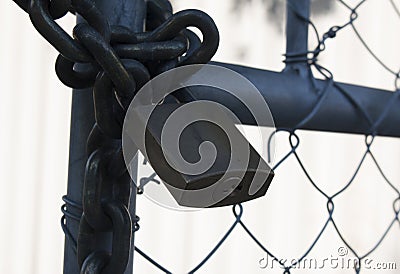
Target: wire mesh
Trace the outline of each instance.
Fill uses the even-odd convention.
[[[321,36],[312,20],[302,15],[296,8],[289,5],[300,19],[308,23],[318,41],[314,49],[307,52],[296,52],[286,56],[285,63],[299,61],[299,56],[305,60],[313,70],[326,80],[326,85],[312,109],[293,129],[277,129],[277,132],[287,132],[290,149],[282,158],[278,160],[273,168],[277,174],[280,168],[289,158],[294,158],[303,173],[316,192],[326,200],[326,214],[324,223],[315,237],[304,253],[292,264],[285,264],[281,257],[269,248],[267,243],[262,243],[255,234],[242,220],[244,206],[240,204],[232,207],[233,223],[211,250],[204,257],[198,264],[187,272],[191,274],[199,271],[231,236],[233,231],[241,227],[251,240],[255,242],[259,248],[278,263],[282,268],[285,274],[290,273],[308,256],[326,231],[327,227],[331,224],[344,245],[355,257],[354,269],[355,273],[360,273],[363,268],[362,261],[378,249],[391,230],[395,227],[396,223],[400,225],[399,215],[400,209],[400,190],[388,177],[375,156],[373,149],[377,133],[389,110],[398,107],[399,99],[399,84],[400,72],[391,68],[381,60],[364,39],[355,24],[360,15],[358,10],[369,1],[367,0],[360,1],[353,6],[342,0],[335,0],[347,9],[349,17],[348,21],[333,26]],[[314,117],[318,115],[318,111],[327,98],[331,86],[335,86],[354,106],[363,116],[370,127],[370,132],[366,132],[363,153],[350,178],[340,190],[332,194],[323,190],[311,175],[298,152],[301,140],[297,131]],[[377,119],[371,118],[360,103],[353,99],[349,93],[341,86],[336,84],[333,74],[330,70],[319,63],[318,58],[326,48],[326,41],[334,38],[347,28],[352,28],[355,35],[373,58],[389,73],[393,76],[394,85],[392,97],[385,110]],[[343,195],[354,182],[360,170],[368,157],[372,160],[380,175],[396,197],[393,201],[393,217],[376,243],[363,253],[355,249],[343,235],[341,228],[335,220],[335,203],[339,197]],[[163,266],[136,246],[134,250],[162,272],[167,273],[173,273]],[[150,176],[141,179],[141,186],[150,181],[155,181],[159,183],[155,178],[155,173]],[[393,9],[400,18],[399,8],[394,1],[390,0]],[[62,223],[64,231],[75,245],[77,241],[66,231],[63,218]],[[67,205],[78,206],[64,199]],[[80,216],[68,216],[78,220]]]

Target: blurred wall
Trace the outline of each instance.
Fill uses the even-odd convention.
[[[63,235],[59,224],[61,197],[66,191],[71,91],[58,81],[54,72],[55,51],[34,29],[27,16],[11,1],[1,1],[0,6],[0,30],[2,35],[0,49],[0,126],[0,212],[2,219],[0,230],[0,273],[60,273],[62,269]],[[289,158],[276,172],[276,177],[265,198],[244,204],[243,220],[269,249],[280,258],[298,258],[307,250],[327,219],[326,200],[311,185],[293,158]],[[138,200],[137,213],[141,218],[141,228],[136,237],[138,246],[174,273],[185,273],[199,263],[222,236],[234,220],[230,207],[185,213],[167,210],[140,196]],[[285,44],[282,22],[276,21],[260,1],[254,0],[233,11],[233,1],[196,0],[192,1],[174,0],[175,9],[198,8],[208,12],[215,20],[221,33],[221,46],[214,60],[243,64],[273,70],[281,70]],[[335,201],[334,217],[344,236],[360,254],[366,253],[378,240],[394,216],[391,203],[397,196],[387,185],[369,157],[351,187]],[[330,133],[300,132],[301,142],[299,153],[311,175],[318,185],[329,193],[334,193],[349,180],[365,150],[364,137]],[[327,44],[327,49],[320,59],[321,63],[331,69],[336,80],[393,90],[393,77],[380,67],[364,49],[351,30],[347,29]],[[368,43],[387,64],[397,71],[400,64],[398,29],[400,22],[389,1],[370,0],[361,10],[357,24]],[[260,269],[259,262],[266,254],[238,227],[222,247],[198,273],[282,273],[276,269]],[[399,188],[399,164],[400,142],[394,138],[378,138],[372,148],[387,177]],[[370,255],[375,261],[397,261],[397,271],[385,271],[381,273],[398,273],[400,266],[399,227],[396,223],[376,252]],[[337,250],[343,245],[330,224],[309,257],[322,259],[337,256]],[[322,34],[332,26],[346,22],[349,12],[336,3],[331,9],[313,17]],[[290,150],[286,134],[277,135],[277,159]],[[136,254],[136,273],[157,273],[153,267]],[[293,270],[293,273],[355,273],[351,270],[325,269],[321,270]],[[73,15],[61,20],[62,25],[71,31],[74,21]],[[310,45],[316,44],[310,33]],[[364,271],[371,274],[377,271]]]

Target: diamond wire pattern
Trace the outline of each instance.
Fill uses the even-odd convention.
[[[276,171],[290,157],[294,157],[300,168],[316,191],[326,199],[326,220],[311,244],[303,254],[291,265],[285,265],[283,261],[255,236],[250,229],[242,220],[244,208],[241,204],[232,207],[234,220],[232,224],[219,241],[204,258],[188,273],[193,274],[203,267],[229,237],[236,228],[241,227],[248,236],[257,244],[259,248],[275,260],[282,268],[284,274],[288,274],[307,257],[326,230],[330,223],[343,243],[354,256],[358,262],[354,266],[355,273],[360,273],[362,269],[362,260],[369,256],[376,251],[396,223],[400,225],[399,215],[400,211],[400,191],[385,174],[372,151],[373,144],[380,125],[384,120],[389,110],[399,106],[399,87],[400,71],[396,72],[383,62],[372,50],[364,40],[354,23],[359,16],[358,9],[365,4],[368,0],[361,1],[353,7],[343,0],[336,0],[349,11],[349,20],[343,24],[333,26],[320,37],[317,28],[311,20],[305,17],[293,7],[288,7],[293,9],[298,17],[307,22],[315,33],[318,43],[313,51],[293,53],[298,62],[298,56],[306,56],[305,61],[325,78],[327,84],[313,108],[293,129],[279,129],[274,133],[284,131],[289,134],[288,142],[291,150],[279,160],[272,169]],[[300,138],[296,132],[316,115],[327,96],[332,85],[347,98],[363,116],[370,126],[370,130],[365,137],[365,149],[359,162],[351,177],[342,189],[331,195],[324,192],[312,178],[297,151],[300,144]],[[357,101],[351,97],[344,88],[336,84],[330,71],[318,63],[318,57],[325,49],[325,41],[335,38],[338,33],[345,28],[352,28],[353,32],[373,58],[389,73],[394,76],[394,91],[390,100],[383,113],[374,121]],[[367,157],[370,157],[385,182],[396,195],[396,199],[393,202],[393,218],[376,243],[364,255],[356,251],[344,237],[334,218],[335,200],[352,185]],[[161,272],[169,274],[170,271],[137,247],[135,247],[135,251],[152,264]],[[65,229],[65,215],[61,221],[64,232],[75,246],[77,241]],[[141,186],[151,181],[159,183],[154,174],[149,177],[141,179]],[[399,9],[394,1],[389,0],[396,14],[400,17]],[[78,220],[80,216],[71,216],[65,209],[65,204],[62,208],[63,213]],[[285,62],[290,62],[290,55]],[[270,135],[269,144],[272,139],[273,135]],[[79,208],[81,206],[72,204]]]
[[[365,5],[368,0],[361,1],[352,8],[347,2],[340,0],[336,0],[348,10],[349,14],[349,20],[343,24],[333,26],[320,38],[317,28],[310,19],[305,17],[294,8],[296,7],[290,7],[296,12],[297,16],[308,23],[315,33],[318,43],[314,50],[303,53],[293,53],[294,57],[303,55],[307,56],[307,63],[325,78],[327,84],[313,108],[308,115],[301,120],[293,129],[277,129],[276,132],[285,131],[289,133],[288,141],[290,145],[291,149],[285,156],[281,158],[273,168],[275,172],[290,157],[294,157],[310,183],[320,195],[324,196],[326,200],[326,208],[327,212],[326,219],[320,231],[315,237],[312,243],[302,255],[292,265],[285,265],[283,260],[282,260],[257,238],[241,219],[243,214],[243,205],[239,204],[232,207],[234,219],[233,223],[220,240],[204,258],[201,262],[188,272],[190,274],[196,273],[211,258],[237,227],[241,227],[245,232],[259,247],[262,250],[276,261],[282,268],[284,274],[289,274],[296,266],[302,262],[313,249],[318,241],[324,233],[329,224],[332,224],[337,234],[343,243],[354,256],[358,262],[354,266],[355,273],[360,273],[362,269],[362,260],[369,256],[378,249],[385,238],[396,223],[400,225],[399,215],[400,209],[400,191],[389,179],[385,174],[372,151],[375,135],[380,125],[391,108],[399,106],[399,88],[400,70],[398,73],[385,64],[371,49],[365,41],[356,27],[354,23],[359,16],[358,10],[361,6]],[[297,151],[300,144],[300,138],[295,132],[303,126],[317,114],[319,109],[323,104],[328,94],[329,88],[332,85],[338,89],[361,113],[370,126],[370,133],[365,135],[365,150],[357,166],[350,179],[343,188],[332,195],[330,195],[323,191],[311,177]],[[325,49],[325,44],[326,40],[335,38],[338,32],[346,28],[351,28],[356,36],[371,55],[387,72],[393,75],[395,84],[395,89],[389,102],[384,112],[374,121],[362,107],[359,103],[350,96],[345,89],[335,83],[331,72],[326,68],[319,64],[317,58]],[[384,181],[397,196],[393,203],[393,218],[377,242],[364,254],[357,252],[344,237],[340,229],[334,219],[335,199],[346,191],[352,185],[367,157],[370,157],[382,177]],[[161,271],[165,273],[172,273],[158,263],[136,247],[135,250]],[[400,17],[400,12],[394,1],[390,0],[392,6],[396,13]],[[290,56],[286,56],[287,58],[286,62],[290,62]],[[152,176],[149,180],[154,180]]]

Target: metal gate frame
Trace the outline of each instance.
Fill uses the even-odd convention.
[[[214,64],[228,68],[239,73],[250,80],[258,89],[270,107],[276,128],[292,132],[297,129],[301,129],[381,136],[400,137],[400,109],[394,106],[398,103],[400,93],[348,84],[334,82],[333,79],[318,80],[313,77],[310,64],[315,64],[316,53],[308,50],[308,35],[310,12],[310,0],[287,0],[286,39],[287,39],[285,69],[281,72],[264,70],[224,63],[210,62]],[[86,147],[89,134],[95,121],[92,93],[74,89],[72,100],[72,111],[67,196],[63,197],[69,211],[64,210],[66,221],[65,227],[70,235],[66,235],[64,261],[64,274],[80,273],[74,246],[69,239],[78,237],[79,223],[71,217],[81,215],[82,191],[87,160]],[[143,32],[146,13],[146,0],[94,0],[95,4],[111,24],[124,26],[135,32]],[[191,87],[190,92],[193,96],[190,100],[208,100],[217,102],[229,108],[243,124],[263,126],[271,125],[257,125],[248,110],[242,108],[239,101],[227,94],[216,94],[203,87]],[[129,263],[124,273],[132,273],[134,244],[134,232],[133,230],[130,245],[131,249]],[[135,216],[136,186],[132,182],[133,191],[129,206],[130,215]],[[98,244],[106,248],[110,247],[112,233],[105,233]],[[13,0],[27,12],[29,4],[40,0]],[[334,38],[340,27],[334,26],[326,33],[323,39]],[[78,16],[77,23],[84,21]],[[184,97],[180,103],[187,102]],[[395,77],[400,78],[399,72]],[[244,98],[247,91],[243,91]],[[355,15],[353,9],[351,16]],[[310,58],[309,53],[314,53]]]
[[[314,79],[309,65],[308,52],[308,33],[309,25],[307,21],[310,15],[310,0],[287,0],[286,39],[286,68],[281,72],[269,71],[225,63],[215,62],[210,63],[230,69],[239,73],[250,80],[258,89],[268,103],[277,129],[283,129],[287,130],[300,129],[358,134],[400,137],[400,127],[392,126],[400,123],[400,112],[394,107],[390,107],[397,96],[391,91]],[[72,112],[68,196],[77,201],[81,201],[81,190],[86,160],[85,150],[86,140],[94,120],[92,108],[93,104],[91,96],[84,92],[74,91]],[[117,22],[131,28],[136,31],[142,31],[143,22],[146,11],[144,0],[95,0],[111,22]],[[191,87],[190,91],[196,100],[211,100],[224,105],[234,112],[243,124],[257,125],[248,110],[242,108],[239,101],[227,94],[220,94],[216,95],[203,87]],[[68,274],[77,273],[76,259],[66,239],[65,262],[64,273]],[[110,5],[122,7],[122,3],[129,3],[129,9],[119,16],[109,13]],[[312,119],[299,123],[317,105],[318,114]],[[71,222],[69,229],[73,234],[77,234],[78,226]],[[366,115],[372,118],[377,127],[364,122]],[[135,199],[133,198],[130,209],[131,214],[135,214]],[[132,273],[133,254],[126,273]],[[326,98],[321,99],[321,90],[325,90]],[[135,13],[135,19],[123,15]],[[132,237],[132,251],[134,246],[134,237]],[[323,99],[325,104],[318,105]]]

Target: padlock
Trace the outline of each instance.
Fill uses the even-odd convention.
[[[150,118],[146,121],[142,121],[146,129],[144,140],[145,145],[137,145],[175,200],[181,206],[198,208],[215,207],[237,204],[264,196],[273,178],[274,174],[272,170],[237,128],[227,115],[220,126],[210,121],[203,120],[193,121],[182,130],[178,136],[169,136],[172,131],[166,133],[165,127],[181,123],[185,117],[179,117],[171,120],[172,114],[186,105],[186,110],[190,109],[194,116],[210,115],[208,109],[194,105],[175,103],[164,103],[155,107],[137,107],[137,116],[146,116],[151,112]],[[197,167],[194,171],[187,172],[187,167],[203,161],[207,163],[213,162],[208,166]],[[221,113],[214,114],[221,120]],[[140,115],[140,111],[148,114]],[[178,128],[183,125],[175,125]],[[182,159],[187,162],[182,163]],[[230,146],[234,143],[235,147]]]

